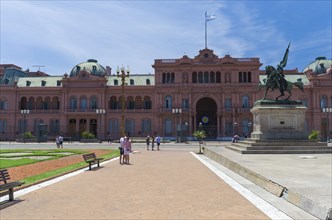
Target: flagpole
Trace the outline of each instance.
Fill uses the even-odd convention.
[[[205,49],[207,49],[207,12],[205,12]]]

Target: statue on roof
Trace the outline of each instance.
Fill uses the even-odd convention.
[[[286,80],[283,72],[283,68],[285,67],[287,63],[290,44],[290,42],[283,57],[283,58],[281,62],[277,65],[277,68],[273,67],[274,66],[269,65],[265,67],[267,76],[264,80],[263,78],[263,83],[259,82],[259,90],[261,87],[265,87],[265,92],[263,100],[265,100],[267,96],[268,90],[271,89],[271,93],[274,89],[279,89],[280,93],[280,95],[276,97],[276,100],[285,95],[285,91],[287,91],[289,95],[285,100],[288,101],[292,94],[291,91],[294,85],[303,91],[303,83],[300,78],[297,82],[291,82]]]

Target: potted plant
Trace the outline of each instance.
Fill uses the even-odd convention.
[[[201,145],[203,144],[203,140],[206,138],[206,134],[204,130],[197,130],[193,132],[193,136],[197,138],[199,142],[199,154],[202,154],[202,149]]]

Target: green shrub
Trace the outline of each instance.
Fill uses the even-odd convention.
[[[88,131],[84,131],[82,134],[82,138],[89,139],[94,139],[95,137],[95,135]]]
[[[24,133],[23,134],[23,138],[28,139],[30,139],[34,137],[31,132],[26,132]]]
[[[318,140],[319,138],[320,132],[317,130],[312,130],[308,137],[309,140]]]

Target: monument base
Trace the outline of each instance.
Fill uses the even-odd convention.
[[[305,115],[306,107],[301,104],[301,102],[295,101],[280,101],[260,100],[255,102],[254,106],[251,110],[253,117],[253,131],[251,134],[251,139],[262,140],[308,140],[308,135],[305,129]]]

